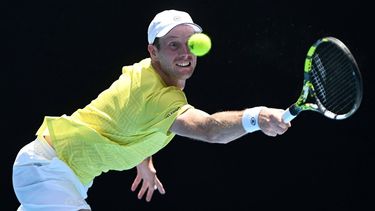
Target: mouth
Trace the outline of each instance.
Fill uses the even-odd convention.
[[[175,64],[180,67],[187,67],[191,66],[191,62],[182,62]]]

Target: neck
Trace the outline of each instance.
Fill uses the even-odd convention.
[[[186,80],[181,80],[177,81],[177,83],[176,87],[177,87],[182,90],[184,89],[186,82]]]
[[[182,90],[183,90],[185,86],[186,80],[174,80],[166,74],[162,70],[160,66],[160,63],[152,61],[152,63],[151,63],[156,72],[158,73],[161,78],[165,83],[168,86],[174,86]]]

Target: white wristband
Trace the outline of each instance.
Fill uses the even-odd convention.
[[[260,110],[264,107],[259,106],[261,107],[257,107],[246,109],[243,114],[242,119],[242,123],[243,127],[247,133],[251,133],[260,130],[260,128],[258,124],[258,118]]]

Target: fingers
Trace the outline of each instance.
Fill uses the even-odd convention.
[[[155,184],[149,184],[144,188],[142,188],[138,196],[138,197],[140,200],[143,196],[146,190],[147,190],[146,199],[147,202],[150,202],[152,198],[153,194],[155,190],[160,190],[158,191],[162,194],[165,194],[165,190],[159,180],[158,182],[155,182]]]
[[[269,108],[265,108],[260,111],[258,119],[259,121],[259,126],[264,133],[269,136],[275,137],[275,136],[284,134],[288,129],[288,128],[292,126],[290,122],[286,123],[283,121],[282,116],[284,112],[284,110],[280,109]]]
[[[165,194],[165,190],[162,184],[156,176],[156,182],[155,180],[156,184],[156,189],[160,190],[159,191],[159,193],[164,194]]]
[[[154,192],[157,188],[156,189],[156,185],[152,185],[148,187],[148,189],[146,197],[146,201],[149,202],[151,201],[152,197],[152,196]]]
[[[133,191],[135,191],[142,179],[141,177],[137,175],[135,179],[132,184],[131,189]]]
[[[142,199],[143,196],[147,188],[143,185],[142,186],[140,190],[139,189],[138,196],[137,194],[138,199]]]
[[[144,182],[143,181],[141,189],[139,190],[138,195],[137,194],[138,199],[142,199],[144,194],[145,194],[145,193],[149,188],[149,186]],[[137,188],[142,180],[142,178],[138,175],[137,175],[131,187],[131,190],[134,192]],[[152,192],[151,195],[152,197]]]
[[[165,190],[162,184],[156,176],[155,179],[154,183],[147,183],[143,181],[142,186],[138,193],[137,198],[141,200],[146,193],[146,197],[145,198],[147,202],[150,202],[152,198],[153,194],[155,190],[159,190],[159,193],[164,194],[165,194]],[[133,192],[135,190],[141,181],[142,179],[139,177],[137,177],[134,181],[131,188]]]
[[[281,118],[273,117],[275,118],[270,118],[270,121],[268,122],[268,126],[265,126],[263,130],[264,133],[269,136],[275,137],[275,136],[284,134],[289,128],[290,126],[291,128],[291,123],[284,123]]]
[[[275,133],[275,137],[277,135],[281,135],[285,133],[288,129],[290,126],[291,128],[291,124],[290,122],[286,123],[283,121],[282,116],[282,115],[284,111],[280,109],[279,110],[279,115],[277,115],[276,120],[274,123],[273,128]]]
[[[285,133],[291,125],[290,123],[284,123],[282,122],[277,125],[276,133],[279,135],[281,135]]]

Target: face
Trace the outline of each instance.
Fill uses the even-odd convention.
[[[151,57],[153,61],[154,67],[159,73],[166,83],[170,85],[175,85],[190,78],[193,73],[196,66],[197,61],[197,57],[190,52],[187,45],[187,41],[190,36],[194,33],[194,29],[188,25],[179,25],[174,28],[167,34],[159,39],[160,48],[158,49],[153,45],[149,45],[149,50]]]

